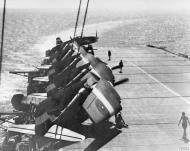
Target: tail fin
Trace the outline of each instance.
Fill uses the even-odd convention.
[[[64,140],[73,142],[82,141],[85,139],[85,136],[84,136],[80,134],[70,130],[57,125],[53,125],[44,136],[50,138]]]

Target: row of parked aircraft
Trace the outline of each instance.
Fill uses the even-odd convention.
[[[97,36],[85,37],[79,37],[63,42],[59,38],[59,43],[57,40],[57,45],[50,50],[46,51],[46,59],[44,60],[42,65],[33,71],[12,71],[9,73],[27,76],[28,78],[27,96],[20,94],[15,94],[11,100],[12,105],[15,111],[11,112],[1,112],[0,115],[12,115],[11,119],[1,118],[4,122],[1,127],[11,132],[15,132],[52,138],[54,139],[63,140],[74,142],[84,140],[86,136],[74,131],[77,127],[83,124],[83,122],[89,119],[92,121],[92,124],[97,124],[107,120],[112,116],[121,111],[121,99],[114,87],[127,81],[127,79],[123,79],[119,81],[115,82],[114,76],[109,66],[104,62],[92,53],[93,49],[91,44],[97,42],[98,38]]]

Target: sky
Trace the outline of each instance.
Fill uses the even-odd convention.
[[[99,10],[97,9],[102,9],[109,10],[107,9],[114,10],[175,10],[186,11],[190,10],[190,0],[90,0],[89,8],[92,9]],[[74,9],[78,8],[79,0],[6,0],[7,2],[7,7],[10,8],[65,8]],[[0,0],[0,7],[3,7],[3,1],[5,0]],[[83,0],[83,4],[85,4],[87,0]]]

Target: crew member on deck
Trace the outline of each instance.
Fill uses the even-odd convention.
[[[178,126],[179,126],[182,120],[182,126],[184,131],[183,132],[183,137],[181,138],[186,139],[187,137],[186,131],[187,125],[187,121],[189,124],[190,126],[190,124],[189,120],[187,116],[185,116],[185,112],[182,112],[182,115],[179,121]]]
[[[108,50],[108,56],[109,60],[108,58],[109,62],[111,59],[111,52],[112,51]]]
[[[128,128],[128,125],[127,125],[122,117],[121,112],[120,112],[116,114],[115,115],[115,120],[116,128],[117,128],[121,129],[122,127],[127,128]]]
[[[119,73],[122,73],[123,63],[122,59],[121,61],[120,59],[119,66],[120,70]]]

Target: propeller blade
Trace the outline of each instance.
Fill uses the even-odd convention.
[[[120,66],[118,65],[111,68],[113,70],[120,68]]]
[[[122,79],[114,83],[114,86],[121,85],[119,84],[124,84],[124,83],[129,81],[129,79],[127,78],[123,78],[125,79]]]

